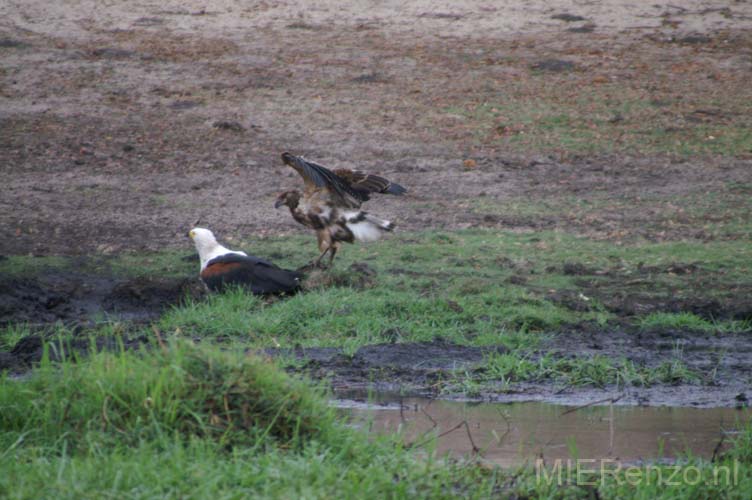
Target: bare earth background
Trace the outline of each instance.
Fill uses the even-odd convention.
[[[644,222],[665,208],[631,202],[654,194],[691,197],[752,179],[750,154],[680,157],[657,150],[639,151],[619,146],[582,156],[548,143],[530,150],[510,141],[521,131],[512,113],[489,125],[472,113],[489,102],[501,102],[511,92],[565,100],[587,87],[630,93],[668,108],[663,119],[683,124],[689,116],[712,122],[732,119],[735,103],[752,99],[752,4],[744,1],[456,1],[448,2],[336,1],[77,1],[5,0],[0,3],[0,225],[0,254],[67,254],[153,250],[163,246],[188,246],[183,234],[198,219],[227,240],[299,231],[287,213],[273,210],[274,195],[301,182],[278,158],[287,149],[333,167],[355,167],[384,174],[411,189],[407,199],[383,198],[370,209],[397,222],[400,229],[488,227],[511,230],[561,227],[597,237],[679,238],[685,235],[692,222],[653,229]],[[588,222],[562,212],[543,219],[505,214],[505,206],[518,200],[533,201],[566,195],[620,200],[631,209],[606,210]],[[719,98],[713,110],[694,108],[687,95]]]

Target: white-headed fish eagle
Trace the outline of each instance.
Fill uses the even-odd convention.
[[[272,294],[295,293],[300,287],[301,273],[280,268],[272,263],[258,257],[248,255],[244,252],[231,250],[219,244],[211,230],[196,227],[189,231],[189,235],[193,240],[200,259],[200,277],[209,289],[213,291],[222,291],[226,285],[237,285],[248,288],[255,294],[261,295]]]

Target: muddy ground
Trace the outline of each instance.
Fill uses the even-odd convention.
[[[737,120],[732,97],[750,94],[752,8],[748,3],[699,0],[639,3],[615,0],[586,4],[570,0],[504,2],[504,7],[482,1],[385,3],[319,1],[305,7],[296,2],[192,1],[100,3],[80,0],[55,5],[39,0],[0,5],[0,173],[4,174],[0,203],[0,255],[101,255],[186,247],[185,231],[199,220],[229,242],[301,231],[285,212],[272,208],[276,192],[301,184],[278,157],[286,149],[333,167],[353,166],[383,174],[411,190],[405,198],[384,197],[368,208],[395,221],[401,231],[482,227],[510,231],[561,230],[614,241],[642,238],[652,241],[717,238],[705,217],[678,209],[668,201],[748,189],[752,178],[752,151],[731,156],[684,156],[625,148],[585,153],[547,147],[528,151],[510,147],[509,136],[525,132],[510,120],[481,131],[462,111],[500,100],[513,87],[549,95],[610,82],[636,92],[663,110],[670,129],[682,130],[691,123],[715,126]],[[105,276],[48,275],[28,282],[0,276],[0,307],[9,321],[32,317],[38,322],[85,321],[98,314],[120,314],[123,319],[148,320],[181,297],[196,281],[124,281]],[[303,371],[333,378],[335,386],[350,387],[377,379],[426,392],[448,367],[471,367],[483,357],[483,349],[434,344],[416,347],[393,345],[365,347],[350,359],[335,350],[307,351]],[[717,385],[689,389],[688,397],[672,386],[654,397],[645,391],[632,402],[730,405],[749,380],[748,339],[718,336],[708,341],[681,335],[691,346],[689,364],[702,369],[722,351]],[[689,310],[712,317],[749,319],[749,305],[739,298],[728,303],[655,304],[626,287],[617,295],[583,273],[582,287],[618,314],[644,313],[643,308]],[[586,329],[577,334],[582,348],[659,363],[665,338],[612,332],[598,337]],[[517,201],[533,204],[568,199],[616,202],[585,218],[566,210],[549,210],[543,215],[507,212],[505,207]],[[31,340],[0,356],[7,366],[25,366],[36,358],[38,345]],[[528,397],[573,397],[570,391],[530,385]],[[715,109],[698,109],[686,96],[719,95]],[[722,226],[740,215],[739,209],[715,213],[711,225]],[[571,296],[550,299],[581,308]],[[730,290],[729,296],[746,297],[750,289]],[[749,203],[737,195],[734,204]]]
[[[502,402],[541,401],[570,405],[613,401],[617,404],[660,406],[729,407],[748,407],[751,393],[749,381],[752,376],[752,340],[749,335],[722,335],[692,334],[662,331],[628,332],[609,332],[608,336],[566,331],[556,334],[552,341],[544,344],[546,354],[567,357],[574,352],[587,356],[597,355],[631,361],[641,366],[655,367],[677,358],[677,350],[681,351],[680,358],[687,367],[705,377],[694,383],[660,384],[648,387],[635,386],[575,387],[549,380],[488,387],[483,393],[469,396],[457,389],[455,377],[482,372],[484,359],[489,355],[507,352],[504,346],[471,347],[457,345],[440,340],[420,343],[395,343],[364,346],[350,356],[338,348],[269,349],[255,353],[272,357],[281,357],[291,363],[289,370],[327,381],[336,393],[345,394],[370,390],[412,396],[438,397],[477,401]],[[142,334],[124,334],[119,338],[98,338],[94,345],[84,336],[51,344],[50,356],[53,360],[73,354],[77,356],[86,355],[93,348],[101,350],[133,349],[155,346],[154,339]],[[35,334],[21,339],[9,352],[0,352],[0,371],[22,374],[42,359],[44,334]]]
[[[475,0],[439,5],[422,0],[408,4],[322,1],[307,6],[285,1],[255,3],[179,1],[102,4],[81,0],[53,6],[41,0],[31,0],[3,5],[0,26],[0,168],[4,174],[0,216],[0,254],[53,254],[113,253],[185,246],[184,232],[198,220],[229,241],[300,230],[286,212],[273,210],[274,195],[301,182],[278,158],[283,150],[300,153],[331,167],[352,166],[385,174],[410,189],[408,198],[381,197],[370,209],[394,220],[401,229],[490,227],[506,230],[564,229],[607,238],[644,237],[663,240],[702,235],[704,226],[685,213],[666,224],[655,224],[672,207],[644,200],[698,196],[749,183],[752,151],[730,157],[687,158],[626,148],[612,153],[571,153],[564,147],[529,152],[512,148],[508,135],[519,131],[512,115],[488,129],[467,113],[486,102],[498,102],[515,89],[515,98],[561,98],[611,81],[614,93],[633,92],[660,109],[668,131],[727,123],[750,92],[752,7],[747,3],[699,0],[641,3],[613,0],[585,5],[572,0],[505,2],[503,7]],[[597,197],[623,202],[585,220],[560,210],[543,217],[504,213],[511,201],[540,202],[567,196],[585,199]],[[696,109],[690,96],[720,96],[714,109]]]
[[[726,335],[709,338],[706,334],[689,334],[682,332],[678,341],[677,332],[647,331],[636,335],[632,332],[609,332],[608,336],[566,331],[556,335],[551,343],[546,343],[546,352],[568,357],[573,352],[587,356],[599,355],[617,359],[623,358],[638,364],[654,367],[677,356],[677,349],[681,350],[681,358],[689,368],[706,375],[706,379],[696,384],[659,385],[652,387],[570,387],[565,384],[546,381],[513,384],[470,397],[452,392],[451,375],[482,370],[482,362],[487,355],[507,352],[503,346],[463,347],[439,340],[429,343],[405,344],[383,344],[363,347],[352,356],[345,356],[340,349],[302,349],[282,352],[269,350],[270,355],[296,356],[302,364],[296,370],[331,381],[335,390],[346,392],[369,389],[384,392],[499,402],[542,401],[573,405],[612,398],[618,404],[689,406],[706,407],[747,407],[752,373],[752,339],[747,335]]]
[[[0,325],[19,323],[35,328],[42,328],[50,324],[59,323],[78,328],[92,325],[107,320],[143,323],[155,319],[169,307],[180,305],[187,297],[200,298],[205,294],[205,288],[196,277],[188,278],[145,277],[135,278],[113,278],[109,276],[77,273],[71,270],[45,273],[37,278],[0,275]]]
[[[701,378],[693,383],[660,384],[650,387],[575,387],[553,380],[485,386],[482,393],[473,395],[470,399],[496,402],[541,401],[572,405],[611,399],[621,404],[715,407],[746,407],[752,392],[752,336],[750,332],[720,333],[643,329],[630,325],[624,313],[635,303],[633,295],[625,294],[615,311],[623,312],[607,329],[586,323],[571,325],[549,335],[532,357],[551,355],[564,358],[601,356],[609,359],[630,361],[637,366],[657,368],[664,363],[677,360]],[[85,356],[92,348],[108,350],[126,349],[151,348],[158,339],[147,326],[169,307],[179,305],[187,296],[199,301],[207,293],[196,278],[145,277],[113,279],[103,275],[62,271],[42,273],[38,278],[3,277],[0,283],[0,314],[5,324],[22,323],[34,333],[21,339],[8,351],[0,353],[0,370],[18,374],[26,372],[42,359],[44,339],[52,340],[50,355],[55,360],[67,355]],[[339,393],[368,390],[423,396],[468,399],[457,381],[483,375],[487,356],[509,352],[505,346],[474,347],[457,345],[437,337],[434,341],[421,343],[392,343],[364,346],[351,355],[338,348],[266,349],[258,354],[286,360],[289,370],[326,381]],[[742,314],[749,320],[748,302],[740,300],[724,303],[715,299],[704,309],[694,311],[701,316]],[[105,319],[115,325],[116,335],[97,339],[93,347],[87,331]],[[354,278],[379,279],[374,270],[365,264],[355,264],[349,269]],[[72,335],[61,342],[54,332],[59,323],[65,324]],[[667,312],[678,306],[678,302],[654,303],[651,310]],[[571,265],[571,271],[581,275],[597,272]]]

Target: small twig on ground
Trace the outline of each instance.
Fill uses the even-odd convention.
[[[511,423],[509,419],[505,413],[500,409],[496,408],[497,411],[505,422],[507,427],[506,431],[504,433],[501,437],[497,437],[497,444],[501,444],[506,437],[506,436],[510,434],[511,430]]]
[[[162,350],[166,352],[167,351],[167,347],[162,338],[159,330],[154,324],[152,327],[153,332],[154,332],[157,339],[157,341]]]
[[[713,452],[711,459],[711,463],[716,462],[716,459],[720,457],[719,453],[723,444],[725,440],[725,436],[726,436],[725,432],[721,431],[721,435],[720,439],[716,445]]]
[[[481,450],[477,446],[474,441],[472,437],[471,431],[467,420],[464,420],[459,423],[450,429],[446,431],[441,433],[436,436],[426,440],[407,444],[408,449],[421,447],[433,440],[437,440],[459,429],[464,426],[466,430],[468,438],[471,444],[473,454],[480,455]]]
[[[481,450],[476,446],[472,437],[468,422],[464,419],[462,423],[465,426],[468,438],[472,446],[472,450],[474,454],[479,455]]]
[[[684,7],[671,4],[667,4],[666,7],[671,8],[678,10],[682,12],[687,12],[688,9]]]
[[[434,437],[418,442],[414,442],[406,445],[408,449],[413,448],[421,447],[433,440],[438,439],[447,435],[462,427],[462,425],[466,423],[464,420],[458,424],[450,429]],[[430,430],[424,433],[423,433],[421,437],[430,432]]]
[[[432,424],[432,425],[431,431],[434,427],[435,429],[438,425],[438,424],[431,416],[426,410],[427,406],[425,407],[421,407],[421,412],[429,419]]]
[[[429,407],[432,404],[433,400],[430,400],[428,404],[423,408],[421,410],[431,422],[432,424],[431,428],[423,432],[416,440],[416,442],[423,439],[427,435],[435,429],[439,424],[427,413],[425,409]],[[408,445],[409,447],[413,445]],[[431,440],[429,439],[427,442]]]
[[[580,406],[567,410],[560,414],[560,416],[563,416],[597,404],[609,402],[612,404],[620,400],[624,395],[623,393],[617,397],[605,398],[601,400],[596,400]]]
[[[567,390],[572,387],[573,384],[569,383],[570,384],[567,384],[562,388],[553,393],[555,394],[553,395],[559,395],[566,391]]]

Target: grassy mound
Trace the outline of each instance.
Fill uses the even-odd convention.
[[[581,483],[544,482],[530,465],[510,472],[472,462],[436,459],[430,448],[410,451],[397,439],[373,437],[340,423],[319,390],[308,383],[289,376],[262,359],[234,350],[222,351],[216,346],[178,342],[137,352],[95,353],[79,361],[45,362],[23,379],[0,378],[0,498],[384,498],[592,498],[594,494],[603,498],[707,498],[717,493],[717,497],[748,498],[752,487],[752,470],[749,466],[750,428],[744,431],[716,465],[736,471],[731,482],[715,485],[712,464],[689,457],[686,465],[697,469],[703,481],[672,486],[652,481],[631,485],[623,472],[604,481],[588,472]]]
[[[86,446],[93,441],[111,442],[115,441],[130,445],[167,436],[210,438],[228,447],[240,445],[254,446],[269,438],[284,446],[296,446],[312,438],[326,439],[328,434],[334,435],[334,416],[317,390],[308,383],[292,378],[262,359],[239,352],[229,352],[181,343],[163,349],[154,349],[137,354],[101,352],[80,363],[53,363],[45,361],[21,383],[5,381],[0,385],[0,446],[9,446],[17,440],[49,447],[63,438],[72,449]]]
[[[222,351],[215,346],[197,346],[184,342],[137,352],[96,353],[78,361],[44,362],[25,378],[14,380],[3,374],[0,381],[0,498],[358,498],[365,493],[376,498],[451,498],[456,495],[485,499],[496,486],[495,474],[475,465],[420,456],[404,448],[396,439],[372,438],[338,421],[319,388],[289,376],[268,362],[238,350]]]

